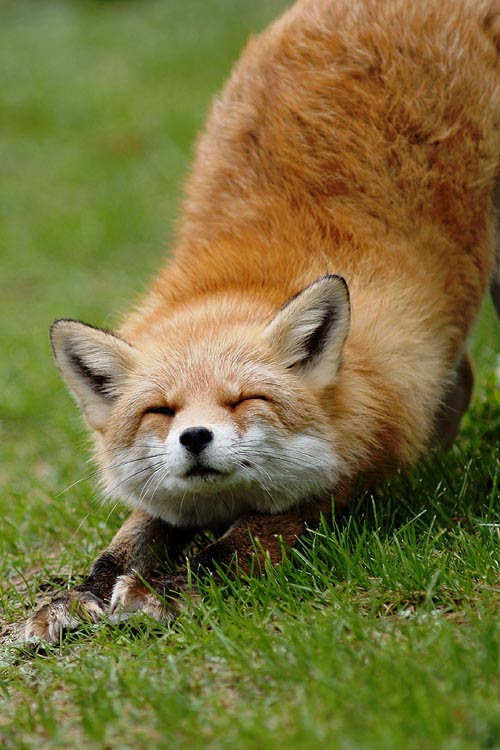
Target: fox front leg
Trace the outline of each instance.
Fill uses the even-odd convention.
[[[25,640],[35,637],[54,643],[58,642],[63,631],[77,628],[83,623],[96,623],[104,613],[117,579],[127,572],[136,571],[141,575],[150,576],[154,570],[160,567],[166,553],[170,556],[174,557],[187,542],[192,534],[191,530],[174,528],[160,519],[153,518],[140,511],[135,511],[127,520],[116,534],[108,548],[95,560],[86,579],[72,591],[57,597],[37,610],[24,624],[22,636]]]
[[[287,547],[293,547],[309,525],[318,522],[322,513],[328,514],[331,510],[331,502],[321,504],[278,515],[258,514],[248,514],[235,521],[225,534],[199,552],[190,562],[190,568],[197,575],[205,571],[216,572],[220,568],[226,568],[237,560],[237,571],[250,572],[257,561],[257,569],[264,560],[258,557],[267,558],[273,564],[281,563],[284,543]],[[197,593],[190,584],[188,572],[185,568],[170,575],[164,575],[145,581],[142,576],[127,574],[119,577],[112,594],[110,609],[112,613],[143,611],[160,622],[166,622],[176,617],[179,610],[180,600],[177,595],[181,592],[186,592],[191,599]]]

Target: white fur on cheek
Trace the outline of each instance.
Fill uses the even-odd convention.
[[[295,505],[302,500],[332,491],[337,480],[345,468],[328,440],[319,433],[301,432],[291,435],[285,435],[262,420],[247,431],[237,446],[236,451],[242,460],[250,463],[249,470],[253,475],[255,482],[262,488],[262,495],[256,509],[266,512],[279,513]]]

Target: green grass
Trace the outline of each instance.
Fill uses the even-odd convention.
[[[0,501],[1,639],[0,666],[0,747],[19,748],[256,748],[375,750],[471,750],[500,748],[500,591],[498,486],[499,482],[500,394],[495,370],[500,349],[500,327],[488,302],[473,340],[478,379],[474,404],[464,422],[461,439],[449,455],[436,457],[358,500],[350,517],[318,530],[280,567],[253,581],[203,584],[202,602],[167,629],[139,617],[118,628],[103,624],[37,654],[9,644],[10,626],[28,613],[42,592],[49,594],[75,583],[126,516],[122,509],[102,507],[92,479],[62,490],[92,472],[85,433],[52,363],[46,332],[53,318],[67,315],[110,326],[131,304],[164,255],[195,138],[213,93],[220,87],[248,34],[263,27],[286,4],[281,0],[96,1],[4,1],[0,13],[0,267]]]

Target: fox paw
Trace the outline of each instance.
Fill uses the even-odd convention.
[[[84,623],[96,623],[104,613],[104,604],[100,599],[89,592],[72,592],[57,598],[43,606],[30,616],[22,628],[21,634],[22,640],[28,640],[34,637],[44,640],[50,643],[58,643],[64,630],[75,630]]]
[[[111,616],[119,620],[125,615],[140,611],[145,613],[161,623],[165,623],[176,618],[183,607],[183,601],[174,595],[188,588],[181,581],[173,577],[154,582],[149,587],[140,578],[133,574],[126,574],[118,577],[113,590],[110,606]],[[190,597],[194,592],[190,591]]]

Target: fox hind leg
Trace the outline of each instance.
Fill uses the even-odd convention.
[[[450,448],[459,431],[461,420],[470,403],[474,381],[473,369],[469,355],[466,351],[461,357],[454,373],[454,378],[445,395],[443,402],[436,415],[431,446],[435,448],[442,447],[446,450]]]
[[[496,248],[495,259],[490,281],[490,290],[493,303],[498,316],[500,319],[500,179],[498,179],[493,192],[493,202],[496,215]]]
[[[500,320],[500,253],[498,250],[497,253],[494,271],[491,278],[490,284],[490,288],[492,300],[496,311]]]

